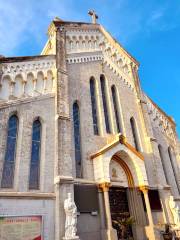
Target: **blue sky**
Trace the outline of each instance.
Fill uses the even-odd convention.
[[[51,20],[56,16],[65,20],[82,21],[89,22],[90,18],[87,13],[89,9],[95,9],[99,17],[99,21],[140,63],[140,68],[139,73],[143,89],[155,102],[171,116],[173,116],[177,124],[178,133],[180,134],[180,45],[180,0],[50,0],[0,0],[0,54],[7,56],[35,55],[39,54],[47,39],[46,34],[47,28]]]

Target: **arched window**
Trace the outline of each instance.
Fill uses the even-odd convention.
[[[165,165],[163,154],[163,150],[161,145],[159,143],[158,148],[160,157],[163,168],[164,173],[167,185],[168,184],[169,185],[168,177]]]
[[[97,110],[96,94],[95,83],[95,81],[93,77],[91,77],[90,82],[90,90],[91,98],[92,114],[93,122],[94,134],[97,135],[99,134],[98,125]]]
[[[18,125],[18,117],[15,115],[13,115],[9,118],[8,125],[7,139],[6,148],[5,157],[3,169],[1,185],[2,188],[11,188],[13,187],[14,175],[15,160],[16,152],[17,137]]]
[[[80,127],[80,115],[79,106],[77,102],[74,102],[73,107],[73,117],[74,133],[74,137],[75,153],[75,159],[76,173],[76,177],[80,178],[81,176],[82,178],[82,174],[81,157],[81,144]]]
[[[29,189],[39,189],[40,181],[40,158],[41,140],[41,124],[39,120],[40,119],[36,119],[33,123],[32,132],[32,139],[31,156],[30,168],[29,185]]]
[[[122,132],[121,127],[119,116],[118,111],[117,95],[116,89],[114,84],[111,88],[113,102],[115,117],[116,121],[116,125],[118,133],[121,132]]]
[[[139,141],[137,132],[136,125],[135,121],[133,117],[131,117],[130,122],[132,133],[133,138],[134,146],[137,151],[140,151]]]
[[[170,161],[172,168],[174,175],[173,173],[175,181],[177,186],[177,188],[180,194],[180,189],[178,176],[177,175],[176,171],[175,167],[176,169],[174,161],[176,159],[173,159],[173,155],[171,147],[169,145],[168,149],[168,153]]]
[[[106,91],[105,80],[104,75],[101,75],[100,77],[101,89],[102,95],[103,107],[105,120],[106,132],[109,133],[110,133],[110,126],[109,122],[108,109],[107,104]]]

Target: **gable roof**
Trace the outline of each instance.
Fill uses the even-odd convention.
[[[106,38],[117,51],[122,52],[129,58],[138,66],[140,65],[138,61],[120,44],[105,28],[101,25],[96,23],[97,24],[92,23],[80,22],[68,21],[64,21],[56,17],[50,24],[48,30],[49,33],[54,25],[56,28],[64,26],[70,29],[72,28],[73,29],[83,28],[84,29],[95,29],[100,31]]]

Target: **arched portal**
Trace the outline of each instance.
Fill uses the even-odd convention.
[[[142,198],[139,191],[136,187],[138,181],[138,177],[134,166],[132,163],[131,159],[128,154],[122,151],[119,151],[112,156],[109,166],[111,186],[109,189],[109,199],[111,215],[112,225],[117,231],[118,239],[129,237],[133,237],[133,235],[137,235],[136,233],[138,227],[138,232],[141,232],[142,235],[144,231],[144,226],[146,222],[144,210],[143,205]],[[128,221],[131,217],[136,223],[133,228],[130,226],[126,228],[126,236],[124,236],[122,230],[116,222]]]
[[[112,158],[110,164],[110,177],[111,181],[115,180],[113,181],[119,182],[118,180],[120,180],[120,183],[122,182],[124,187],[134,187],[135,185],[134,181],[133,176],[130,169],[125,161],[123,161],[116,153]],[[124,182],[127,178],[127,184],[123,184],[126,182]],[[115,176],[118,171],[119,175],[118,173],[117,177]],[[117,178],[120,177],[120,179]],[[121,168],[121,173],[120,171]],[[114,164],[114,168],[113,166]]]
[[[128,143],[126,139],[123,135],[119,135],[118,137],[109,144],[108,144],[97,152],[91,155],[91,158],[93,162],[94,172],[94,178],[103,194],[104,204],[100,205],[102,209],[104,205],[105,217],[107,224],[107,233],[110,233],[110,235],[108,239],[112,239],[111,234],[114,234],[114,229],[112,228],[113,220],[114,220],[113,213],[115,217],[115,215],[121,213],[122,198],[125,202],[124,206],[126,215],[135,217],[135,224],[133,228],[134,239],[141,239],[148,236],[152,240],[156,240],[154,233],[153,226],[153,222],[149,199],[148,196],[148,183],[144,159],[143,155],[135,149],[135,147]],[[113,193],[111,192],[116,188],[117,192]],[[147,212],[144,211],[144,206],[145,206]],[[122,196],[120,196],[120,192],[122,192]],[[118,206],[118,210],[114,209]],[[148,225],[148,228],[144,227]],[[144,199],[144,205],[143,204]]]

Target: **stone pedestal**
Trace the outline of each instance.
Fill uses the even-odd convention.
[[[61,240],[79,240],[81,239],[77,236],[71,238],[63,237],[63,239]]]
[[[110,240],[108,239],[113,240],[117,240],[118,239],[117,236],[117,231],[115,229],[111,228],[112,229],[107,229],[107,239]]]

